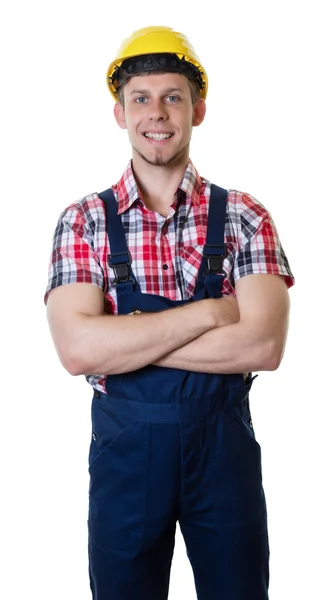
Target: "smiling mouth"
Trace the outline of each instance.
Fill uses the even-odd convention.
[[[170,138],[175,134],[171,133],[152,133],[146,132],[148,133],[144,133],[144,137],[158,141],[162,141]]]

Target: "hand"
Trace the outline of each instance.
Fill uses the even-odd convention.
[[[220,327],[228,325],[236,324],[240,320],[240,316],[239,311],[237,300],[233,295],[228,295],[218,299],[208,299],[203,302],[207,303],[206,308],[209,308],[215,324],[214,327]]]
[[[240,316],[238,304],[236,297],[232,295],[228,295],[218,300],[222,303],[223,307],[222,313],[223,325],[230,325],[238,323],[240,319]]]

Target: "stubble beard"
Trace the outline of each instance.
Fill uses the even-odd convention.
[[[178,162],[178,160],[185,152],[189,146],[190,140],[186,145],[170,158],[164,161],[161,151],[157,150],[155,157],[153,160],[149,158],[139,151],[136,147],[132,146],[134,152],[139,156],[147,163],[154,166],[164,167]]]

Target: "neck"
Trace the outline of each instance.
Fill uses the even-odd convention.
[[[170,208],[174,201],[174,197],[180,183],[183,178],[185,170],[189,161],[188,155],[176,164],[161,166],[149,164],[138,155],[134,155],[132,162],[132,166],[135,178],[142,195],[143,202],[148,209],[159,213],[165,216],[169,216]]]

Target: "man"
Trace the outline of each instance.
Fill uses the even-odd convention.
[[[118,183],[99,195],[94,193],[67,208],[60,217],[55,234],[46,298],[51,333],[62,364],[73,375],[85,374],[94,391],[92,406],[92,439],[90,449],[89,556],[91,589],[94,600],[166,600],[177,520],[180,525],[193,571],[197,594],[201,600],[267,600],[269,556],[265,499],[261,479],[261,453],[252,428],[248,394],[256,371],[277,369],[283,356],[288,326],[289,301],[287,289],[294,281],[272,219],[264,207],[248,194],[220,189],[199,176],[188,155],[192,129],[204,122],[208,77],[187,38],[167,27],[151,27],[137,31],[125,40],[108,71],[108,86],[116,101],[114,112],[117,124],[128,132],[133,157]]]

